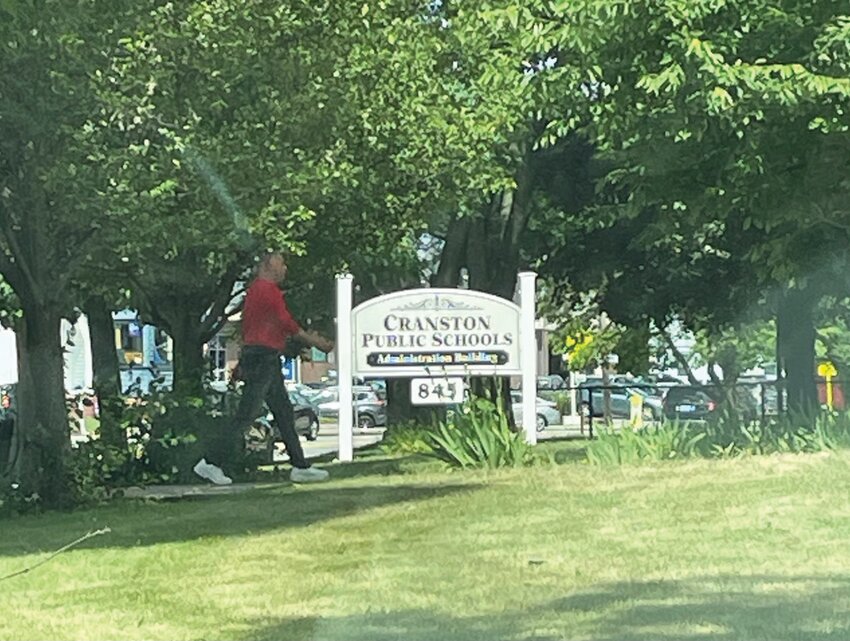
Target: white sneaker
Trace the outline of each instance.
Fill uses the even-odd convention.
[[[216,485],[228,485],[232,484],[232,479],[225,475],[222,469],[215,465],[209,463],[203,458],[194,466],[193,470],[197,475],[211,482]]]
[[[324,470],[310,467],[311,468],[293,468],[291,471],[290,478],[292,482],[299,483],[309,483],[322,482],[328,480],[329,476],[328,472]]]

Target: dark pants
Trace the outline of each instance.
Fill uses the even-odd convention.
[[[256,418],[262,415],[264,402],[271,411],[293,467],[300,468],[309,468],[300,441],[295,429],[293,408],[286,390],[281,368],[280,353],[272,349],[256,346],[244,346],[239,362],[240,377],[244,382],[240,403],[232,423],[230,434],[241,439]],[[216,457],[214,453],[207,460],[214,463]]]

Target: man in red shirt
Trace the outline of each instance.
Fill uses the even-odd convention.
[[[300,341],[328,353],[334,348],[334,343],[315,332],[303,330],[290,314],[279,286],[287,275],[287,265],[281,253],[269,253],[261,259],[256,278],[247,291],[242,316],[243,346],[239,362],[239,368],[244,385],[239,406],[233,421],[234,434],[241,435],[262,412],[264,403],[268,405],[274,417],[293,467],[290,477],[293,482],[314,482],[327,480],[327,471],[310,467],[304,456],[300,441],[295,429],[293,409],[284,382],[280,357],[289,337],[295,337]],[[196,474],[216,484],[225,485],[233,482],[218,466],[206,459],[213,458],[208,454],[193,467]]]

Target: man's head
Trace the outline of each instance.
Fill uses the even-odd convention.
[[[272,252],[264,255],[261,259],[258,268],[258,277],[266,280],[270,280],[276,283],[281,283],[285,280],[287,273],[287,266],[285,258],[280,252]]]

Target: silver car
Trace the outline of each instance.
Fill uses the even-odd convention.
[[[355,424],[362,429],[367,429],[379,426],[386,426],[387,420],[386,401],[379,398],[375,391],[371,387],[363,386],[353,386]],[[318,406],[320,418],[334,421],[338,421],[339,411],[339,394],[338,387],[327,387],[310,400]]]
[[[535,410],[536,412],[536,428],[538,432],[543,431],[547,426],[561,424],[562,418],[557,408],[557,404],[553,402],[537,397]],[[522,391],[512,390],[511,395],[512,409],[517,426],[522,427]]]

